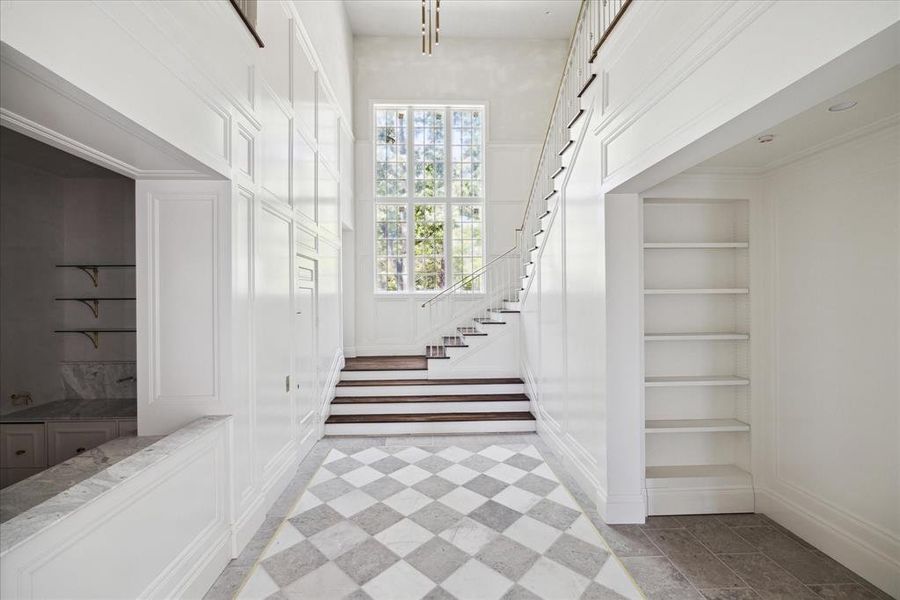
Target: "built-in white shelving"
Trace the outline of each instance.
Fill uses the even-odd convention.
[[[663,289],[647,288],[643,291],[645,295],[736,295],[749,294],[749,288],[677,288]]]
[[[694,333],[653,333],[645,334],[644,339],[649,342],[668,342],[691,341],[740,341],[749,339],[749,334],[736,332],[696,332]]]
[[[643,244],[645,249],[745,249],[749,247],[749,242],[648,242]]]
[[[657,198],[644,201],[645,411],[645,484],[650,515],[753,511],[754,504],[750,460],[749,257],[749,210],[747,200]]]
[[[649,420],[645,422],[645,433],[711,433],[734,432],[748,432],[750,428],[748,424],[736,419],[681,419],[677,420]]]
[[[690,387],[713,386],[740,386],[749,385],[749,379],[737,376],[675,376],[645,377],[645,387]]]

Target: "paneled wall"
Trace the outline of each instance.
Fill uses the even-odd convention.
[[[372,115],[373,103],[481,103],[487,106],[486,155],[486,245],[489,258],[510,249],[515,243],[515,228],[519,226],[563,66],[566,49],[566,40],[527,40],[447,39],[431,57],[421,56],[413,38],[355,38],[355,72],[356,182],[355,239],[356,252],[355,337],[346,341],[348,354],[422,354],[428,339],[426,323],[420,304],[432,294],[374,295],[374,239]]]
[[[120,128],[103,129],[105,152],[93,152],[98,160],[125,167],[143,162],[135,137],[184,164],[185,168],[131,170],[137,182],[136,202],[138,299],[139,426],[141,434],[164,434],[203,414],[233,414],[234,443],[230,509],[232,555],[248,540],[289,477],[297,460],[320,435],[323,412],[341,365],[341,259],[342,211],[352,211],[352,58],[352,36],[341,2],[260,1],[257,30],[266,47],[259,48],[229,3],[212,0],[149,3],[127,1],[17,2],[0,3],[0,35],[6,51],[41,73],[41,79],[81,94],[95,115]],[[52,131],[61,111],[41,111],[39,102],[27,121]],[[94,129],[71,141],[90,146]],[[215,172],[218,180],[186,181],[179,177],[200,177]],[[25,121],[4,113],[22,128]]]

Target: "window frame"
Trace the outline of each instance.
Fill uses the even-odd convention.
[[[372,186],[373,210],[373,256],[372,260],[373,274],[372,284],[375,295],[395,298],[406,296],[433,296],[454,285],[452,245],[453,209],[454,205],[478,205],[481,209],[481,248],[483,264],[488,264],[487,247],[487,222],[488,172],[486,150],[488,143],[489,119],[488,102],[462,102],[454,103],[432,102],[389,102],[371,101],[369,106],[372,140],[371,158],[372,174],[369,181]],[[452,197],[452,129],[451,114],[453,110],[478,110],[482,112],[481,153],[481,195],[477,197]],[[415,192],[415,157],[414,110],[444,110],[444,196],[416,197]],[[407,271],[408,289],[393,291],[379,289],[377,243],[378,237],[377,206],[381,204],[405,204],[407,208]],[[378,133],[377,110],[402,110],[407,112],[406,135],[407,176],[406,196],[381,196],[377,195]],[[432,290],[415,290],[415,205],[434,204],[444,206],[444,274],[445,284],[443,288]],[[462,292],[463,297],[472,298],[485,294],[483,290],[476,292]]]

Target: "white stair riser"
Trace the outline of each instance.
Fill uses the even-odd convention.
[[[513,313],[496,311],[492,311],[490,315],[494,320],[498,320],[508,324],[513,324],[517,323],[519,317],[519,313]]]
[[[521,308],[520,302],[516,301],[514,302],[510,302],[504,301],[503,304],[503,308],[507,310],[520,310]]]
[[[406,422],[382,423],[325,424],[325,435],[334,436],[375,435],[437,434],[470,433],[530,432],[536,431],[536,422],[532,420],[513,421],[470,421],[410,423]]]
[[[376,380],[395,379],[406,380],[423,378],[425,370],[395,370],[391,371],[342,371],[340,375],[340,381],[346,381]]]
[[[412,396],[435,395],[467,395],[524,393],[524,384],[518,383],[510,384],[457,384],[435,385],[419,385],[397,386],[390,385],[374,386],[355,386],[349,387],[337,386],[335,396],[340,397],[383,396]]]
[[[654,515],[712,514],[754,512],[754,493],[751,487],[726,489],[686,489],[682,490],[674,489],[647,489],[648,515]]]
[[[446,402],[382,403],[336,404],[330,405],[330,414],[336,415],[393,414],[422,414],[445,413],[494,412],[526,412],[530,410],[530,403],[526,401],[486,401],[484,402]]]

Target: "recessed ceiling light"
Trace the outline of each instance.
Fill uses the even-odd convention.
[[[771,142],[776,138],[773,134],[764,134],[766,135],[759,136],[757,139],[758,142],[763,144]]]
[[[851,109],[857,105],[857,101],[846,101],[844,102],[838,103],[831,106],[828,109],[829,112],[839,112]]]

